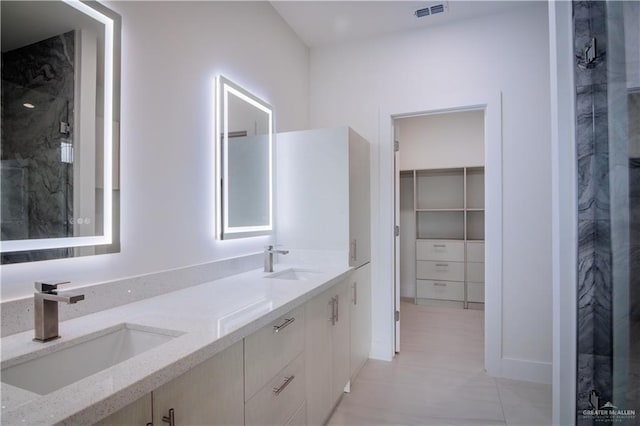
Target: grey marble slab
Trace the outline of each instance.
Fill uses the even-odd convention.
[[[16,187],[16,191],[21,191],[27,206],[26,223],[2,222],[2,239],[16,239],[15,234],[26,233],[28,238],[42,238],[65,237],[73,235],[72,220],[74,207],[73,192],[73,163],[61,161],[61,143],[73,143],[75,77],[75,33],[71,31],[35,43],[2,53],[2,161],[10,161],[24,169],[25,182],[20,189]],[[39,261],[67,254],[69,250],[53,250],[37,254]],[[61,133],[59,124],[63,122],[68,123],[72,130],[67,134]],[[9,260],[12,254],[2,255],[3,261]],[[12,202],[3,197],[2,204]],[[25,106],[31,104],[31,109]]]

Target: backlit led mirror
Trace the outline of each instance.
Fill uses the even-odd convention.
[[[119,166],[120,16],[98,2],[73,0],[13,1],[2,0],[0,4],[2,61],[1,116],[1,236],[0,243],[2,263],[26,262],[115,252],[119,251]]]
[[[216,122],[217,218],[216,234],[218,239],[226,239],[250,237],[270,234],[273,228],[273,111],[270,105],[238,85],[220,75],[216,80],[216,105],[217,115]]]

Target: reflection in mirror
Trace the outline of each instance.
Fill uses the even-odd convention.
[[[97,2],[61,1],[3,1],[1,5],[2,83],[1,111],[2,117],[1,153],[1,261],[7,263],[42,260],[119,251],[119,184],[118,180],[119,64],[120,17]]]
[[[216,138],[218,196],[217,235],[219,239],[241,238],[269,234],[273,228],[272,200],[273,136],[273,116],[271,106],[236,84],[223,77],[218,77],[216,87],[217,121]]]

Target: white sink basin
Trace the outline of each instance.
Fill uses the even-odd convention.
[[[295,268],[291,268],[282,271],[276,272],[272,274],[267,276],[267,278],[272,278],[292,280],[307,280],[312,279],[318,275],[321,272],[317,271]]]
[[[46,352],[35,358],[15,365],[9,360],[2,363],[9,366],[1,370],[2,382],[39,394],[44,395],[106,369],[169,341],[173,338],[185,333],[128,324],[119,325],[67,342],[61,342],[58,349],[53,352]]]

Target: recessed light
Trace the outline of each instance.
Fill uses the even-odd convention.
[[[34,109],[35,107],[36,106],[30,103],[25,103],[22,105],[26,108],[30,109]]]

